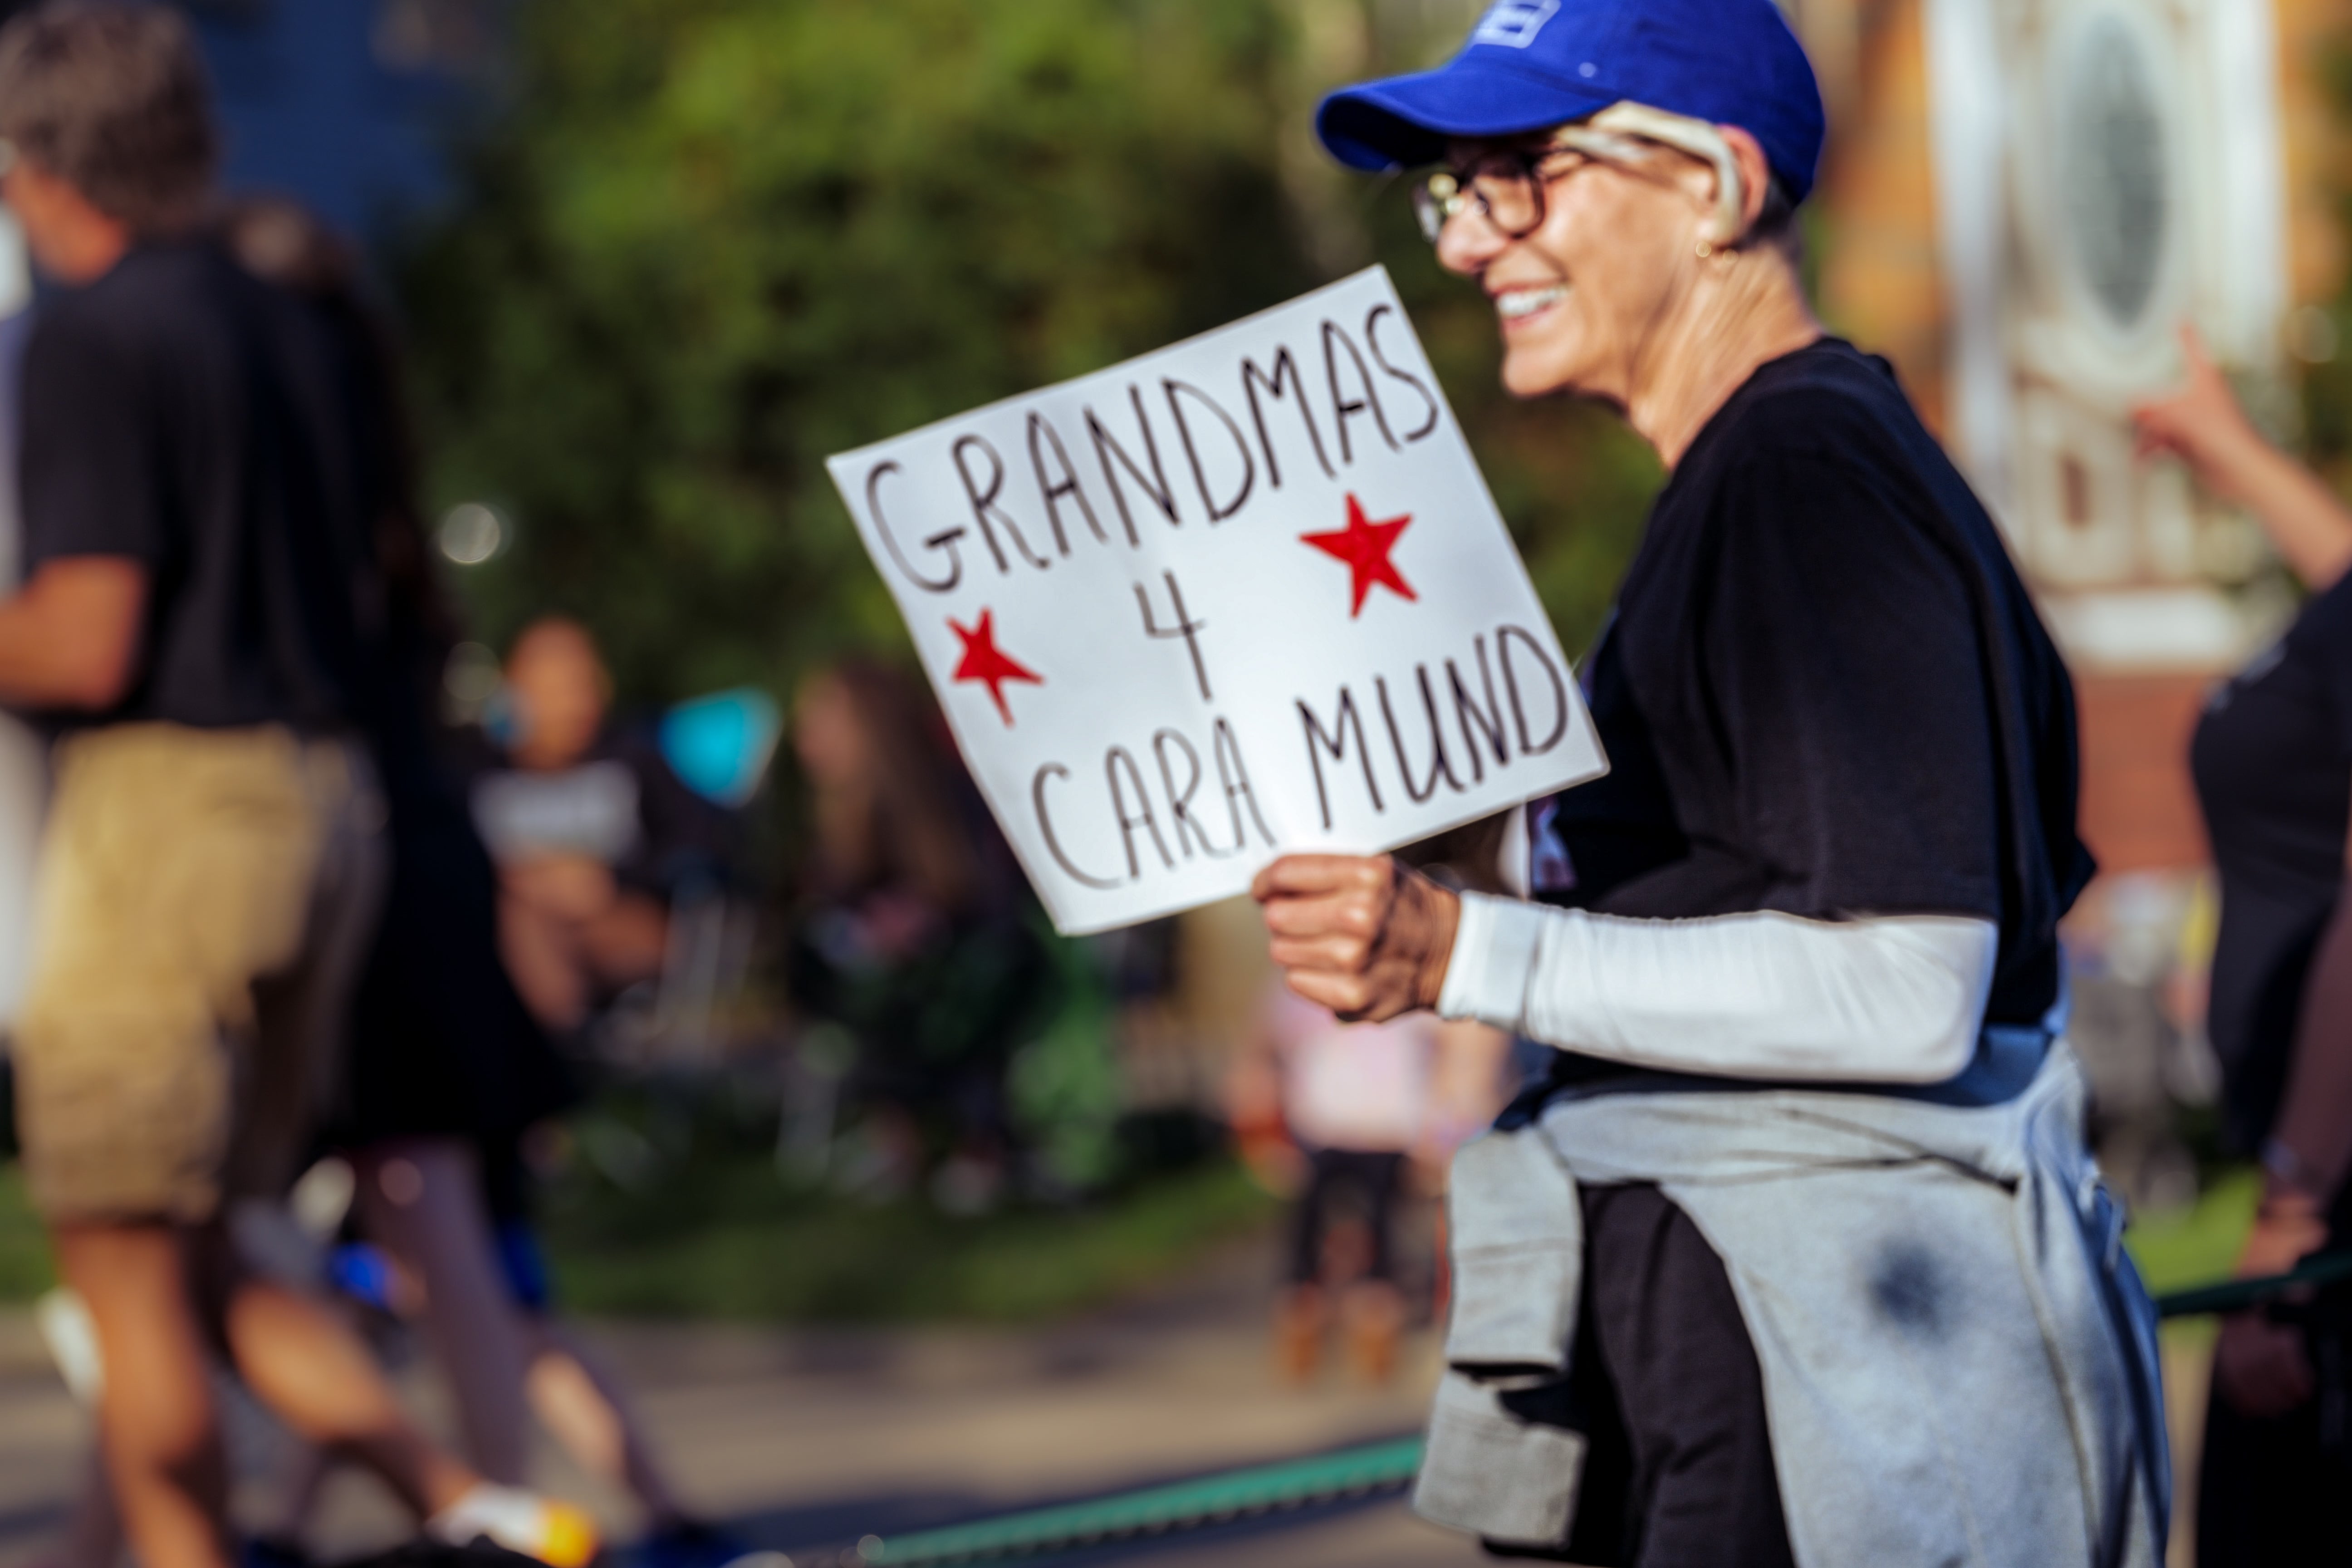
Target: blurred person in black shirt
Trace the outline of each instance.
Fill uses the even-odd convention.
[[[351,1157],[361,1225],[417,1281],[470,1458],[493,1480],[520,1484],[529,1461],[529,1409],[587,1470],[638,1497],[654,1533],[634,1552],[642,1568],[692,1568],[740,1554],[740,1545],[688,1517],[614,1386],[552,1321],[550,1282],[527,1221],[529,1180],[520,1149],[529,1130],[574,1100],[569,1072],[511,983],[499,951],[498,877],[450,766],[437,699],[458,628],[435,574],[415,499],[414,464],[393,337],[362,295],[358,257],[303,207],[278,198],[231,202],[221,225],[231,251],[254,273],[297,293],[320,314],[338,349],[384,610],[383,634],[368,664],[362,708],[388,799],[393,868],[384,913],[355,997],[347,1080],[326,1139]]]
[[[342,1089],[332,1110],[326,1142],[351,1155],[361,1221],[424,1284],[436,1348],[447,1371],[468,1456],[494,1481],[520,1483],[527,1461],[524,1340],[499,1267],[474,1151],[476,1138],[506,1138],[568,1102],[562,1069],[506,977],[497,952],[494,876],[457,789],[436,757],[432,698],[454,637],[432,573],[415,506],[390,338],[360,297],[357,257],[306,211],[286,201],[262,199],[234,202],[224,211],[222,232],[233,255],[256,275],[292,291],[312,309],[336,351],[383,615],[359,704],[383,783],[393,862],[385,905],[354,996]]]
[[[226,1475],[205,1366],[207,1341],[226,1347],[254,1392],[303,1436],[367,1462],[446,1539],[488,1535],[570,1565],[595,1547],[584,1515],[493,1487],[416,1431],[347,1326],[306,1292],[256,1272],[229,1244],[227,1221],[247,1212],[265,1224],[307,1142],[380,884],[380,805],[357,740],[370,570],[330,344],[299,306],[251,278],[202,236],[216,151],[206,80],[184,22],[158,7],[46,5],[0,29],[0,130],[9,158],[0,186],[40,268],[64,287],[44,305],[26,351],[22,500],[26,585],[0,606],[0,698],[41,716],[56,736],[57,791],[43,845],[37,964],[16,1040],[19,1126],[30,1183],[66,1279],[88,1305],[106,1371],[99,1414],[110,1479],[134,1549],[149,1568],[226,1568]]]
[[[2195,735],[2190,760],[2221,884],[2221,918],[2210,979],[2207,1030],[2223,1068],[2225,1129],[2241,1152],[2261,1155],[2264,1194],[2238,1265],[2242,1277],[2284,1273],[2310,1253],[2352,1237],[2352,900],[2343,897],[2352,847],[2352,514],[2316,476],[2260,436],[2192,334],[2184,389],[2137,413],[2144,450],[2177,453],[2212,493],[2251,510],[2311,595],[2284,636],[2211,696]],[[2352,1561],[2352,1521],[2340,1491],[2352,1468],[2352,1434],[2344,1430],[2346,1290],[2337,1287],[2306,1325],[2252,1310],[2226,1317],[2217,1348],[2200,1482],[2197,1560],[2205,1568],[2291,1561]]]

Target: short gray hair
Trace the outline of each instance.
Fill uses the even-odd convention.
[[[189,26],[177,12],[154,5],[88,4],[53,0],[0,26],[0,132],[17,153],[68,182],[96,207],[142,235],[183,231],[202,220],[220,154],[209,78]]]

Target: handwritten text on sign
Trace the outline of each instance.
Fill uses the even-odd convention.
[[[1409,842],[1597,774],[1605,766],[1556,639],[1386,274],[1377,268],[1244,321],[1087,377],[989,406],[830,460],[829,468],[900,607],[968,762],[1060,930],[1076,933],[1118,926],[1237,893],[1277,851],[1321,847],[1371,851]]]

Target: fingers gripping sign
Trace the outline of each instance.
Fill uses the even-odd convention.
[[[1442,990],[1459,918],[1459,898],[1393,858],[1304,854],[1279,858],[1259,872],[1252,886],[1271,933],[1271,953],[1294,992],[1331,1010],[1344,1021],[1384,1021],[1409,1011],[1435,1006]]]

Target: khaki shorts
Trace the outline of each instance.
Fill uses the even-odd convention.
[[[364,753],[344,741],[305,740],[278,726],[217,731],[147,722],[89,731],[60,742],[36,898],[33,974],[16,1038],[18,1126],[34,1201],[52,1224],[150,1218],[197,1224],[215,1216],[225,1196],[273,1195],[289,1181],[333,1080],[349,994],[374,921],[385,878],[384,814]]]

